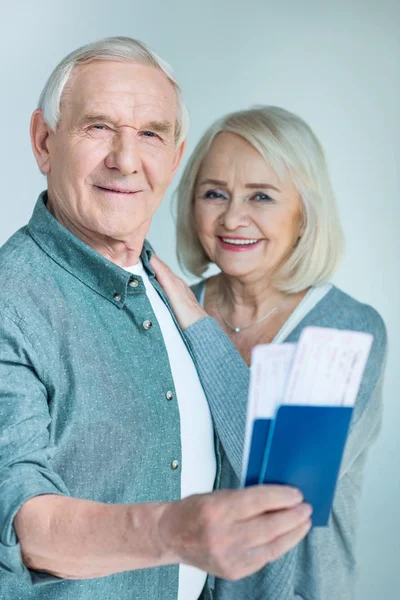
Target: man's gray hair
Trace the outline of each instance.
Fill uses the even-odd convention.
[[[140,41],[127,37],[108,37],[81,47],[66,56],[55,68],[48,79],[40,96],[38,106],[42,111],[47,125],[55,132],[60,118],[60,110],[62,94],[74,68],[79,65],[95,60],[112,60],[124,62],[130,62],[152,66],[163,72],[174,88],[177,96],[177,117],[175,131],[175,136],[177,147],[181,144],[187,136],[189,124],[188,112],[183,100],[181,90],[174,76],[171,66]]]

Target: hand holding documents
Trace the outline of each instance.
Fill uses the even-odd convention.
[[[261,483],[288,484],[297,487],[302,491],[305,501],[313,506],[312,526],[327,526],[336,484],[354,405],[374,337],[367,333],[312,327],[304,329],[297,344],[274,344],[257,346],[253,349],[243,465],[244,465],[243,482],[245,486]]]

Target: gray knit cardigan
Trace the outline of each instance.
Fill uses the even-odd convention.
[[[374,342],[356,402],[334,501],[330,525],[326,528],[312,529],[305,539],[294,549],[253,575],[235,582],[216,579],[214,585],[214,599],[220,600],[353,600],[356,572],[355,539],[358,504],[360,497],[364,468],[369,448],[380,430],[382,402],[382,384],[387,344],[386,328],[381,318],[373,308],[357,301],[334,287],[328,292],[287,337],[286,342],[296,342],[305,326],[317,326],[368,332],[374,336]],[[249,378],[249,369],[232,343],[214,319],[207,317],[197,322],[186,330],[185,335],[192,349],[203,386],[208,399],[223,451],[221,488],[238,488],[241,471]],[[198,299],[202,296],[204,281],[192,287]]]

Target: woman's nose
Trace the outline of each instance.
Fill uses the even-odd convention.
[[[247,226],[250,222],[250,218],[246,204],[242,202],[231,201],[226,207],[224,211],[221,213],[220,220],[220,224],[225,227],[225,229],[232,231],[242,226]]]

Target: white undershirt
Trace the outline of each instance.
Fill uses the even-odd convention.
[[[290,334],[305,317],[322,299],[332,288],[332,284],[330,282],[311,287],[307,293],[287,320],[272,341],[272,343],[283,343]]]
[[[181,497],[212,491],[216,474],[216,465],[213,424],[205,395],[201,385],[193,362],[167,307],[151,283],[141,261],[136,265],[125,269],[130,272],[141,277],[145,286],[147,296],[152,306],[163,336],[168,355],[176,392],[176,398],[178,402],[180,418],[182,458],[181,471]],[[179,585],[178,600],[198,600],[205,584],[207,573],[188,565],[179,565]]]

